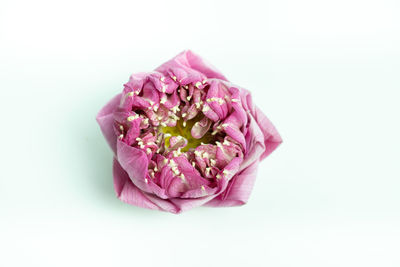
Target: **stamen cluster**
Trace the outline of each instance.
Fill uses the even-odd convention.
[[[145,179],[146,183],[152,182],[162,187],[166,176],[179,179],[181,183],[179,193],[198,188],[205,192],[207,188],[217,187],[218,179],[224,177],[229,178],[232,173],[227,166],[234,158],[243,158],[243,145],[235,135],[235,131],[239,131],[240,125],[234,124],[235,118],[231,116],[235,111],[234,107],[240,100],[233,97],[226,87],[216,81],[203,79],[203,80],[186,81],[178,80],[176,75],[156,77],[156,73],[149,81],[137,86],[132,81],[126,84],[122,98],[119,111],[115,113],[115,130],[119,140],[131,146],[142,150],[148,156],[148,172]],[[187,174],[198,178],[187,180]],[[158,83],[154,83],[154,79],[158,79]]]

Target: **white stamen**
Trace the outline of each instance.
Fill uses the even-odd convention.
[[[149,179],[145,178],[145,183],[148,184],[148,180]]]
[[[216,164],[216,160],[212,159],[210,159],[210,165],[214,166]]]
[[[216,142],[217,147],[223,148],[221,147],[223,147],[221,143],[217,141]]]
[[[185,181],[185,177],[183,173],[182,172],[179,176],[179,179],[180,177],[182,181]]]
[[[199,89],[201,89],[199,87],[203,84],[200,82],[196,82],[195,86]]]
[[[208,105],[207,105],[203,106],[203,107],[202,111],[205,112],[206,112],[211,109],[210,108]]]
[[[202,184],[201,189],[203,191],[205,191],[205,188]]]
[[[220,173],[219,175],[218,173],[216,176],[217,179],[220,179],[221,177]]]
[[[191,98],[191,96],[188,96],[186,98],[189,102]]]
[[[138,116],[140,115],[136,114],[132,116],[130,116],[126,119],[130,122],[140,117]]]
[[[161,77],[160,80],[162,82],[166,81],[165,80],[165,77]]]
[[[226,176],[227,176],[231,173],[226,169],[223,170],[223,175]]]
[[[177,165],[172,158],[168,164],[171,168],[178,166]]]
[[[213,97],[205,100],[209,103],[212,102],[218,102],[221,106],[224,102],[225,101],[221,98],[217,97]]]
[[[171,109],[173,113],[177,113],[177,111],[180,111],[179,105],[177,105],[171,108]]]
[[[239,99],[231,99],[232,102],[239,102]]]
[[[208,81],[206,79],[202,81],[202,84],[204,84]]]
[[[175,157],[181,156],[180,155],[181,153],[178,149],[177,151],[173,151],[174,158]]]
[[[175,166],[171,168],[173,169],[172,170],[175,175],[179,175],[180,173],[179,169]]]
[[[121,141],[123,139],[124,135],[123,134],[119,135],[118,139],[119,138]]]
[[[182,115],[183,119],[187,114],[185,113],[183,113]]]
[[[134,92],[131,92],[127,93],[127,96],[132,97],[134,94]]]
[[[166,97],[162,97],[160,101],[161,104],[165,104],[167,100],[167,98]]]
[[[162,92],[165,93],[166,91],[166,87],[167,87],[164,83],[162,87]]]
[[[172,76],[172,78],[176,83],[177,77],[176,76]]]
[[[164,122],[159,123],[164,127],[166,127],[168,125]]]
[[[186,121],[183,121],[183,127],[186,127]]]
[[[122,132],[124,129],[125,128],[121,125],[120,124],[119,128]]]

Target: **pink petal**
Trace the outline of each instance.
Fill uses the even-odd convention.
[[[210,120],[206,117],[204,117],[204,118],[194,124],[191,130],[191,134],[194,138],[199,139],[201,138],[206,134],[209,129],[211,125],[212,121]]]
[[[233,178],[229,183],[226,189],[223,193],[207,203],[204,206],[220,207],[225,206],[238,206],[247,203],[248,199],[253,188],[257,172],[259,162],[257,161],[251,165]]]
[[[125,170],[121,166],[115,158],[113,164],[113,171],[114,187],[117,195],[119,199],[126,203],[136,206],[144,208],[158,210],[163,210],[147,198],[145,194],[133,184]]]
[[[127,173],[129,177],[135,186],[144,191],[149,193],[153,193],[163,198],[166,198],[165,190],[156,185],[152,180],[147,179],[148,167],[148,157],[142,150],[129,146],[123,142],[119,141],[117,143],[117,159],[121,166]]]
[[[209,78],[217,78],[223,80],[227,80],[223,74],[210,64],[206,62],[200,57],[191,51],[187,50],[179,54],[175,57],[162,65],[155,70],[162,72],[166,72],[172,68],[180,67],[186,70],[191,69],[199,72],[203,74]]]
[[[259,126],[264,135],[265,150],[263,154],[261,155],[260,160],[262,160],[268,156],[270,154],[282,143],[282,139],[281,137],[274,126],[271,122],[263,113],[257,106],[253,115]]]
[[[116,147],[117,137],[115,134],[113,124],[114,126],[114,119],[113,114],[114,110],[118,107],[120,101],[121,95],[120,93],[113,98],[101,109],[97,115],[96,119],[106,140],[113,151],[115,155],[116,153]]]

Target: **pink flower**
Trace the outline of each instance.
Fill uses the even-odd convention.
[[[106,139],[114,153],[113,173],[115,190],[119,198],[124,202],[141,207],[178,213],[199,206],[234,206],[246,204],[254,183],[259,162],[269,155],[282,141],[275,128],[267,118],[253,103],[249,91],[232,84],[217,70],[191,51],[184,51],[152,72],[133,74],[125,85],[122,93],[117,95],[98,113],[97,120]]]

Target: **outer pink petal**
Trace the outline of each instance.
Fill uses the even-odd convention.
[[[180,67],[186,69],[184,70],[192,69],[202,73],[209,78],[216,78],[227,81],[224,75],[213,66],[191,51],[189,50],[185,50],[172,59],[168,61],[156,69],[156,70],[164,73],[168,71],[168,69]]]
[[[260,160],[262,160],[268,156],[270,154],[282,143],[282,139],[281,137],[274,126],[271,122],[263,113],[257,106],[253,115],[259,126],[264,135],[265,150],[263,154],[260,156]]]
[[[133,184],[128,175],[123,169],[115,158],[113,164],[113,169],[114,187],[118,197],[120,200],[126,203],[140,207],[157,210],[163,210],[147,198],[145,194]]]
[[[257,172],[259,162],[257,161],[251,165],[233,178],[230,182],[225,191],[220,195],[203,205],[206,206],[218,207],[225,206],[237,206],[245,204],[247,202],[253,188]]]
[[[135,186],[130,179],[127,173],[121,166],[115,158],[114,161],[113,168],[114,186],[115,190],[119,199],[124,202],[132,205],[149,209],[165,211],[173,213],[179,213],[186,210],[196,207],[200,206],[215,196],[211,196],[202,198],[194,199],[176,199],[165,200],[151,194],[145,193]]]
[[[189,210],[196,207],[202,206],[206,203],[207,203],[216,196],[205,196],[207,197],[195,198],[187,199],[179,198],[175,198],[169,200],[172,202],[177,208],[178,206],[178,213]]]
[[[117,143],[117,159],[118,161],[126,172],[131,180],[139,189],[149,193],[153,193],[162,198],[167,198],[167,195],[165,193],[165,189],[161,188],[157,185],[150,179],[146,179],[148,168],[148,156],[140,149],[129,146],[123,142],[119,141]]]
[[[97,115],[96,119],[106,140],[113,151],[115,155],[116,153],[116,147],[117,137],[115,134],[113,126],[114,121],[113,114],[114,111],[119,104],[121,98],[121,94],[118,94],[113,98],[101,109]]]

